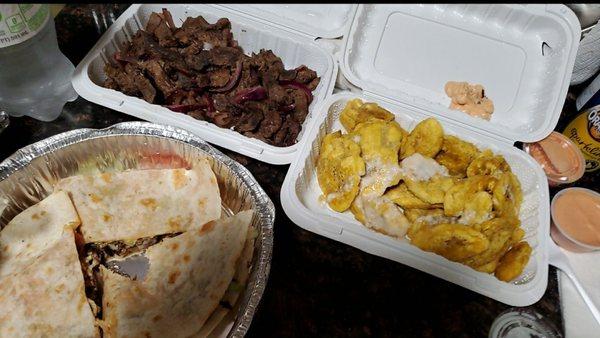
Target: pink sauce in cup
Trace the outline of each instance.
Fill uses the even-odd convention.
[[[582,188],[567,188],[556,194],[551,203],[551,212],[553,227],[551,234],[557,243],[562,247],[570,251],[583,252],[587,251],[600,250],[600,194],[591,190]]]
[[[550,186],[555,186],[574,182],[581,178],[585,172],[585,159],[581,151],[568,137],[556,132],[552,132],[549,136],[542,140],[537,142],[524,144],[523,149],[538,162],[546,174]]]

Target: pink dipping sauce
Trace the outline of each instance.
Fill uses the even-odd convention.
[[[523,149],[533,157],[540,165],[546,174],[550,186],[556,186],[562,184],[571,183],[581,178],[585,171],[585,160],[580,150],[568,137],[556,132],[552,132],[549,136],[539,142],[524,144]]]
[[[591,190],[580,188],[568,188],[558,193],[552,201],[551,209],[551,213],[554,225],[557,229],[565,237],[560,236],[563,241],[566,239],[569,245],[565,246],[557,243],[567,249],[572,249],[568,246],[578,247],[584,251],[596,250],[600,250],[600,194]],[[559,243],[560,239],[554,237]]]

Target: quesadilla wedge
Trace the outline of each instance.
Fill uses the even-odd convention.
[[[202,338],[207,337],[212,334],[215,329],[222,323],[223,317],[224,319],[235,305],[237,301],[242,294],[244,290],[249,277],[251,263],[253,255],[255,238],[257,234],[254,228],[249,227],[245,245],[237,263],[236,270],[232,280],[218,306],[212,313],[200,330],[197,334],[192,336],[196,338]]]
[[[107,242],[119,240],[134,240],[169,233],[183,232],[196,225],[201,225],[221,217],[221,200],[216,177],[206,159],[196,163],[192,169],[157,169],[135,170],[95,175],[81,175],[65,178],[59,181],[55,189],[68,192],[82,221],[81,232],[86,243],[93,242]]]
[[[95,318],[85,294],[84,281],[75,243],[73,230],[67,229],[62,235],[49,246],[27,262],[12,260],[3,261],[2,265],[20,264],[20,266],[0,279],[0,337],[99,337],[98,330],[95,326]]]
[[[168,238],[157,244],[148,248],[145,254],[149,261],[149,269],[142,280],[134,280],[101,267],[103,282],[103,319],[102,326],[105,337],[188,337],[198,332],[218,305],[233,278],[238,261],[245,243],[253,212],[250,210],[241,212],[232,217],[207,223],[200,228],[188,231],[176,237]]]
[[[81,222],[67,194],[63,192],[55,192],[37,204],[28,208],[13,218],[0,233],[0,277],[10,273],[15,269],[27,263],[63,237],[64,233],[77,228]]]

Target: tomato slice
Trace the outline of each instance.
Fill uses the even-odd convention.
[[[139,169],[176,169],[180,168],[191,169],[191,165],[182,157],[176,154],[168,154],[155,153],[144,155],[139,161]]]

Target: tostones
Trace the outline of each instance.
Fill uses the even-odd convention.
[[[488,193],[484,191],[478,191],[469,197],[465,202],[463,211],[458,223],[469,225],[480,223],[492,218],[492,208],[493,204],[492,200],[492,196]]]
[[[474,177],[465,178],[458,182],[447,191],[444,200],[444,209],[447,216],[462,216],[465,209],[465,205],[467,201],[472,199],[474,195],[481,191],[491,191],[495,185],[497,180],[490,176],[472,176]]]
[[[394,121],[390,122],[378,121],[371,121],[358,124],[350,137],[358,136],[361,152],[361,156],[364,160],[366,165],[366,175],[363,177],[361,185],[361,194],[366,195],[381,196],[388,187],[398,184],[401,177],[400,167],[398,161],[398,152],[400,148],[402,137],[401,127]]]
[[[340,114],[340,121],[346,130],[349,132],[353,131],[358,124],[371,121],[393,121],[395,117],[392,113],[381,107],[375,103],[364,103],[359,99],[353,99],[347,103],[347,104]]]
[[[462,140],[457,137],[445,134],[440,152],[435,156],[435,160],[446,167],[452,176],[465,177],[466,175],[467,168],[475,158],[479,155],[479,151],[477,147],[471,143]]]
[[[416,224],[422,224],[433,225],[443,223],[454,223],[456,219],[452,217],[445,216],[445,215],[442,209],[408,209],[404,210],[404,214],[411,223]]]
[[[359,191],[360,180],[361,176],[365,174],[365,164],[360,155],[360,147],[354,142],[339,131],[324,136],[319,156],[317,160],[317,179],[328,204],[335,211],[342,212],[348,209]]]
[[[427,118],[417,124],[413,130],[410,133],[406,142],[401,149],[401,158],[403,159],[416,153],[419,153],[424,156],[432,158],[440,151],[443,143],[443,129],[440,123],[435,118]]]
[[[411,243],[423,250],[433,252],[453,261],[461,261],[485,251],[489,246],[489,241],[482,233],[467,226],[459,224],[439,224],[432,227],[423,227],[410,235]]]
[[[523,199],[521,187],[520,183],[515,175],[511,172],[505,172],[500,175],[493,189],[493,202],[496,213],[501,216],[518,216]]]
[[[532,249],[527,242],[522,241],[516,244],[499,260],[498,265],[495,271],[495,276],[500,280],[508,282],[514,279],[520,275],[529,261],[532,251]]]
[[[456,184],[456,179],[449,177],[445,177],[437,175],[426,181],[416,181],[409,179],[405,179],[405,183],[409,191],[415,195],[415,196],[424,201],[431,204],[439,204],[444,203],[446,192],[452,188]]]
[[[488,249],[479,254],[474,256],[463,262],[463,263],[472,267],[477,270],[483,269],[487,270],[494,266],[494,268],[490,273],[495,270],[495,266],[499,260],[506,252],[513,243],[513,235],[516,229],[518,229],[519,223],[518,219],[510,218],[495,218],[472,227],[482,233],[487,237],[490,243]],[[486,265],[486,267],[481,267]]]
[[[404,215],[401,209],[385,196],[371,197],[366,197],[360,194],[353,203],[350,209],[355,216],[355,218],[366,226],[376,231],[393,237],[402,238],[406,233],[410,224]]]
[[[466,172],[468,177],[479,175],[488,175],[496,177],[502,173],[511,171],[510,167],[502,155],[494,155],[491,150],[487,149],[479,154],[469,165]]]
[[[412,209],[416,208],[421,209],[430,209],[442,206],[440,204],[436,205],[428,203],[422,200],[417,197],[411,192],[407,188],[406,184],[402,183],[386,191],[385,196],[404,209]]]

